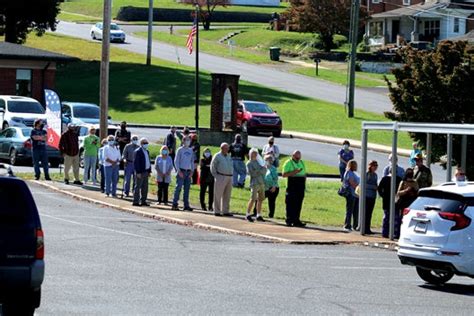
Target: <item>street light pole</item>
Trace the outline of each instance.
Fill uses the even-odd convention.
[[[347,92],[348,98],[346,102],[348,109],[348,117],[350,118],[354,117],[354,110],[355,88],[355,77],[357,48],[357,44],[359,23],[359,18],[360,4],[359,0],[353,0],[351,7],[351,26],[350,35],[351,45],[350,62],[349,73],[348,94]]]
[[[146,65],[149,66],[151,65],[152,45],[153,22],[153,0],[149,0],[149,6],[148,25],[148,31],[147,46],[147,50]]]
[[[110,50],[110,35],[111,13],[111,0],[104,0],[103,22],[102,35],[102,55],[100,71],[100,135],[101,139],[107,138],[108,128],[108,123],[109,81],[109,72]]]

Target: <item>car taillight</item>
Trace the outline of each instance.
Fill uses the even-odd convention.
[[[41,229],[37,229],[36,232],[36,249],[35,258],[38,259],[44,259],[44,234],[42,230]]]
[[[407,215],[410,211],[410,208],[404,208],[403,211],[402,216],[403,216]]]
[[[32,144],[30,139],[26,140],[23,144],[23,147],[26,149],[30,149],[32,148]]]
[[[456,223],[451,229],[451,231],[460,230],[465,228],[469,226],[471,222],[471,219],[463,214],[452,213],[448,212],[442,212],[438,213],[441,218],[448,220],[453,221]]]

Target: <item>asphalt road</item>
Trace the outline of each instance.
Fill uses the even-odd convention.
[[[268,315],[313,314],[443,315],[472,315],[472,297],[474,293],[474,282],[469,279],[456,277],[445,287],[433,287],[422,284],[413,268],[400,265],[394,252],[354,246],[303,246],[266,243],[251,238],[213,233],[147,219],[86,203],[72,200],[63,195],[32,185],[32,190],[39,207],[45,233],[46,257],[46,276],[43,288],[42,306],[37,310],[37,315],[128,315],[225,314]]]
[[[301,75],[281,71],[276,67],[251,64],[232,59],[219,57],[200,52],[200,66],[202,70],[217,73],[231,73],[240,75],[241,79],[261,85],[304,96],[328,101],[343,105],[345,101],[346,90],[344,86]],[[376,89],[356,89],[355,100],[356,109],[362,109],[373,112],[380,113],[391,110],[392,106],[385,89]],[[156,41],[153,44],[153,56],[161,59],[194,67],[194,55],[188,55],[183,41],[183,47],[178,47]],[[55,32],[84,39],[91,40],[90,33],[91,25],[60,21]],[[142,54],[146,54],[146,40],[132,35],[128,32],[126,44],[111,44],[115,47]],[[143,27],[128,27],[126,31],[139,30]]]

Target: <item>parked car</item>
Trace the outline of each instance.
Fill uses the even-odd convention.
[[[124,43],[126,39],[126,36],[124,31],[115,23],[111,23],[110,26],[110,41],[113,42],[119,42]],[[90,33],[93,40],[101,40],[102,38],[103,26],[103,22],[99,22],[92,26]]]
[[[74,102],[62,102],[62,122],[65,126],[66,124],[71,123],[78,125],[83,124],[100,124],[100,107],[97,105],[92,103]],[[112,117],[108,116],[109,124],[111,124],[110,118]]]
[[[35,119],[42,119],[46,121],[45,108],[36,100],[28,97],[16,96],[0,95],[0,122],[2,122],[2,129],[5,129],[11,126],[14,127],[33,127]]]
[[[89,131],[93,126],[96,130],[96,135],[100,137],[100,131],[99,126],[91,124],[84,124],[78,126],[79,140],[80,162],[80,166],[83,167],[83,160],[84,144],[84,140],[87,135],[89,135]],[[121,128],[120,127],[116,125],[109,125],[108,127],[108,131],[107,135],[115,135],[116,131]]]
[[[31,127],[11,127],[0,132],[0,159],[8,159],[10,164],[13,165],[24,163],[32,164],[32,142],[30,138],[30,134],[32,129]],[[58,167],[60,163],[62,163],[63,159],[58,149],[50,146],[47,146],[48,159],[52,167]]]
[[[402,264],[415,266],[418,274],[423,280],[431,284],[441,285],[450,280],[454,275],[474,277],[474,243],[472,239],[474,235],[474,225],[472,221],[474,214],[474,182],[464,184],[446,183],[439,186],[420,190],[418,198],[407,208],[403,212],[403,221],[399,243],[398,255]]]
[[[35,309],[40,306],[41,296],[41,288],[44,278],[45,271],[44,252],[44,236],[36,204],[26,183],[20,179],[10,176],[0,175],[0,199],[1,203],[0,212],[0,304],[4,315],[33,315]]]
[[[277,137],[281,136],[282,128],[282,121],[278,114],[266,104],[262,102],[252,101],[239,101],[237,112],[237,123],[243,130],[249,134],[256,134],[261,132],[270,133]]]

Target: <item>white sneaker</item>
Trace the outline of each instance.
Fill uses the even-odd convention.
[[[350,232],[353,230],[350,228],[344,228],[346,227],[343,228],[344,232]]]

